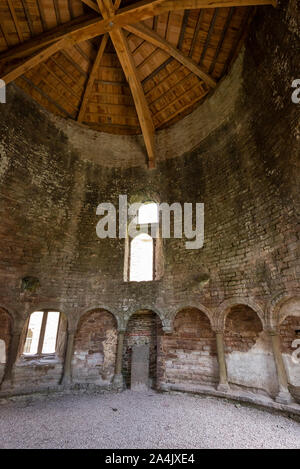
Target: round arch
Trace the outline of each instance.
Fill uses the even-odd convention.
[[[58,312],[63,316],[66,321],[68,327],[71,319],[70,317],[70,313],[68,313],[64,310],[61,309],[59,305],[54,306],[56,305],[51,304],[50,307],[48,303],[41,302],[36,305],[30,307],[30,309],[27,309],[24,314],[20,320],[22,320],[22,330],[23,330],[25,326],[31,315],[32,314],[37,311],[53,311]]]
[[[139,311],[143,311],[147,310],[147,311],[155,313],[159,318],[163,326],[164,327],[166,319],[167,319],[165,315],[155,307],[147,305],[142,305],[144,306],[135,306],[135,307],[128,310],[124,315],[123,321],[123,325],[122,329],[124,329],[125,330],[127,326],[131,316],[135,314],[138,314]]]
[[[215,314],[215,322],[214,320],[215,325],[219,330],[224,331],[225,329],[225,325],[226,319],[232,307],[242,305],[250,307],[258,316],[262,324],[263,329],[265,329],[266,325],[265,317],[264,312],[262,307],[258,305],[255,301],[249,298],[239,297],[233,297],[233,298],[225,300],[220,304]]]
[[[115,369],[115,365],[118,336],[118,318],[110,309],[97,306],[84,311],[78,319],[74,337],[73,353],[72,360],[72,374],[74,382],[111,385],[113,378]]]
[[[164,317],[158,309],[144,304],[142,307],[135,307],[128,310],[124,319],[125,332],[124,337],[123,352],[122,371],[127,388],[131,386],[132,360],[134,348],[138,346],[148,346],[149,353],[147,358],[149,367],[149,386],[155,388],[157,387],[159,373],[158,372],[159,363],[158,362],[159,351],[164,328]]]
[[[267,308],[266,314],[268,326],[275,329],[282,323],[287,316],[291,315],[289,310],[294,307],[296,311],[300,316],[300,292],[296,292],[282,292],[273,297],[270,301]]]
[[[160,202],[160,198],[159,194],[150,190],[148,191],[149,190],[145,191],[140,191],[136,193],[129,196],[128,201],[130,204],[137,203],[146,204],[144,203],[149,203],[153,202],[159,204]]]
[[[195,303],[187,303],[189,304],[185,304],[178,306],[172,311],[171,316],[172,325],[172,329],[173,331],[174,324],[177,314],[186,309],[197,309],[201,314],[201,312],[205,314],[209,320],[212,329],[214,329],[213,316],[213,312],[203,305],[199,303],[193,304]]]
[[[108,305],[96,305],[80,311],[76,319],[76,329],[78,326],[78,324],[81,319],[85,316],[97,311],[101,311],[101,310],[111,314],[115,319],[118,327],[118,330],[123,330],[122,323],[120,316],[112,308],[107,306]]]
[[[49,304],[43,302],[26,311],[22,319],[21,330],[20,350],[19,354],[22,355],[26,339],[27,333],[28,328],[31,315],[35,312],[38,311],[58,312],[60,314],[57,329],[57,335],[59,336],[63,335],[64,339],[63,340],[64,345],[61,348],[60,354],[62,358],[64,354],[63,350],[66,342],[66,333],[69,327],[70,319],[69,315],[64,311],[61,310],[60,307],[50,307]]]

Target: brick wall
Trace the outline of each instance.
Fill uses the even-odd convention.
[[[262,330],[262,325],[261,321],[255,312],[249,307],[245,305],[237,305],[231,309],[226,319],[225,336],[225,349],[227,353],[234,351],[247,352],[254,346],[257,341]]]
[[[165,335],[160,338],[159,357],[160,382],[171,384],[181,383],[196,384],[214,384],[218,382],[218,370],[216,356],[216,340],[215,335],[211,328],[209,319],[204,313],[194,308],[190,308],[178,313],[175,319],[174,330],[172,334]]]
[[[256,312],[246,305],[237,305],[232,307],[226,319],[224,340],[229,383],[232,388],[258,392],[263,394],[275,396],[277,391],[277,378],[270,337],[263,330],[261,321]]]
[[[37,389],[42,389],[59,385],[61,381],[63,372],[63,367],[67,338],[67,317],[61,312],[57,335],[56,350],[55,356],[45,356],[41,358],[37,356],[29,356],[23,355],[24,348],[30,315],[25,322],[21,337],[18,357],[13,375],[14,387],[16,391],[20,390],[28,392]]]
[[[6,360],[8,354],[10,342],[11,332],[11,319],[7,312],[0,308],[0,340],[4,341],[5,345],[4,346]],[[0,362],[0,383],[3,377],[5,367],[5,363]]]
[[[296,176],[299,142],[299,106],[291,102],[291,83],[299,71],[297,5],[291,1],[282,3],[276,10],[269,7],[259,8],[244,50],[229,75],[222,81],[213,95],[192,114],[170,128],[158,133],[158,168],[150,171],[145,167],[139,137],[135,140],[93,133],[76,124],[53,118],[12,85],[8,87],[8,102],[0,108],[0,291],[1,305],[24,321],[31,311],[45,307],[65,312],[74,319],[94,307],[107,308],[118,313],[121,319],[130,310],[148,309],[166,314],[191,304],[202,304],[214,312],[224,300],[235,296],[250,297],[263,306],[279,292],[290,292],[299,288],[299,268],[297,212],[299,205],[299,186]],[[124,240],[114,239],[99,240],[96,235],[96,208],[100,202],[111,202],[117,205],[119,194],[127,194],[129,199],[140,195],[164,202],[203,202],[205,206],[205,244],[201,250],[185,250],[185,239],[164,240],[164,276],[159,280],[148,283],[128,283],[123,280],[124,254]],[[27,276],[38,277],[40,286],[35,292],[23,292],[21,279]],[[38,384],[43,374],[51,382],[44,369],[33,364],[25,379]],[[254,369],[252,385],[258,382]],[[203,275],[209,280],[202,283]]]
[[[127,387],[130,387],[131,375],[131,367],[132,345],[142,345],[149,344],[149,377],[151,386],[156,388],[157,380],[157,358],[157,342],[162,333],[161,321],[156,314],[147,310],[136,312],[131,316],[128,322],[124,338],[123,361],[123,373],[125,382]]]
[[[292,354],[297,349],[291,346],[296,339],[300,339],[300,315],[293,315],[286,317],[284,321],[280,324],[279,331],[281,338],[281,351],[282,351],[288,378],[291,387],[291,391],[293,395],[297,398],[298,402],[300,401],[300,363],[294,361]],[[298,352],[296,359],[298,360],[300,356]],[[299,343],[296,348],[299,349]]]
[[[280,325],[279,329],[279,333],[282,339],[281,342],[281,349],[283,353],[291,354],[295,350],[292,346],[293,341],[300,338],[300,316],[288,316]],[[299,372],[300,374],[300,369]]]
[[[11,333],[11,319],[7,312],[0,308],[0,339],[4,341],[5,343],[6,349],[6,353],[8,353],[10,341]]]
[[[115,361],[117,341],[117,327],[116,320],[112,314],[106,311],[102,310],[89,313],[82,317],[78,326],[75,338],[73,363],[73,378],[74,382],[110,383],[113,377],[115,369]]]

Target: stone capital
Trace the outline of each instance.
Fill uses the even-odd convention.
[[[162,324],[162,328],[165,333],[167,334],[171,334],[173,331],[173,321],[170,319],[164,319]]]

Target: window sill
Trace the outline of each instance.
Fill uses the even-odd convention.
[[[127,284],[134,284],[132,285],[143,284],[145,285],[150,284],[156,284],[162,281],[162,277],[160,278],[156,278],[152,280],[124,280],[123,282]]]

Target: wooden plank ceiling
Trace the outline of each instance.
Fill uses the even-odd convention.
[[[0,0],[0,77],[7,82],[14,81],[44,107],[53,113],[79,121],[96,130],[119,134],[143,134],[150,168],[155,166],[155,130],[168,126],[189,113],[213,90],[221,78],[227,73],[235,58],[246,35],[256,7],[265,4],[275,5],[273,0],[142,0]]]

